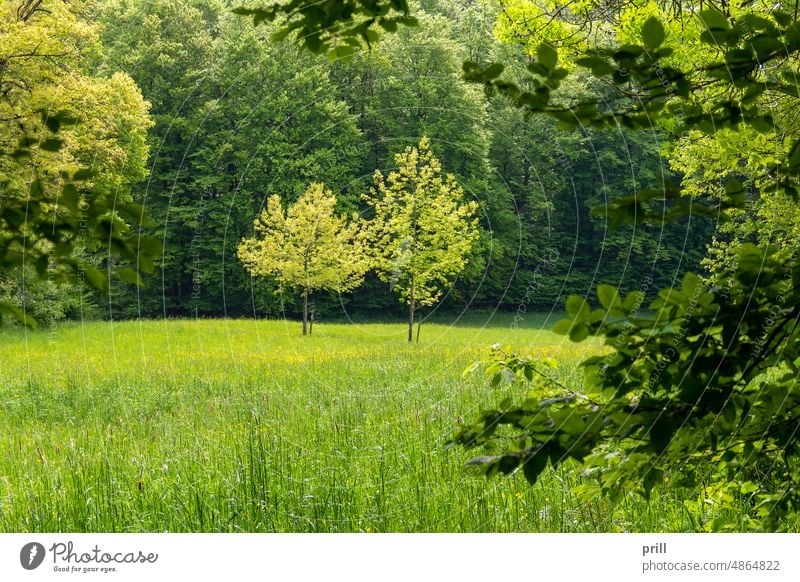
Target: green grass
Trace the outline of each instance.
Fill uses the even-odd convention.
[[[541,328],[545,317],[526,318],[519,329],[511,329],[511,317],[488,318],[475,316],[454,326],[441,323],[422,326],[422,344],[406,345],[403,324],[319,324],[311,337],[302,338],[297,322],[216,320],[67,324],[43,331],[6,330],[0,331],[0,531],[84,531],[88,532],[211,531],[294,532],[427,531],[680,531],[691,527],[680,502],[668,497],[656,498],[649,506],[632,494],[613,507],[603,500],[579,502],[570,491],[581,477],[569,467],[547,472],[535,488],[528,487],[520,475],[489,480],[465,473],[463,466],[471,453],[443,446],[461,417],[470,418],[480,406],[496,403],[505,388],[490,389],[483,376],[462,377],[462,370],[497,342],[559,360],[561,381],[578,383],[577,362],[598,344],[574,344]]]

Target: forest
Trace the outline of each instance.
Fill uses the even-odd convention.
[[[298,317],[302,308],[300,296],[280,294],[274,282],[252,277],[235,256],[240,239],[252,233],[252,222],[272,194],[292,203],[312,182],[321,182],[336,193],[338,210],[365,212],[362,195],[369,190],[375,170],[392,170],[394,156],[427,135],[444,171],[454,175],[469,199],[479,204],[480,239],[466,269],[436,310],[453,313],[468,308],[515,312],[521,303],[533,310],[551,310],[572,293],[585,293],[601,281],[632,290],[646,277],[656,291],[689,270],[698,270],[715,233],[714,225],[629,226],[609,234],[606,218],[589,214],[592,206],[693,173],[677,155],[664,157],[668,141],[660,128],[644,134],[620,128],[600,130],[585,126],[569,132],[558,132],[554,119],[528,119],[502,97],[486,100],[481,88],[463,80],[462,61],[504,59],[524,71],[526,51],[504,39],[511,31],[496,33],[499,6],[492,2],[424,1],[414,10],[420,26],[402,29],[368,51],[358,51],[348,60],[319,58],[288,43],[271,42],[272,30],[231,13],[236,2],[99,2],[65,16],[35,14],[29,34],[49,34],[48,26],[60,26],[58,61],[32,62],[17,72],[26,82],[41,81],[36,94],[3,105],[20,113],[45,103],[55,111],[81,112],[82,120],[62,154],[75,164],[90,165],[114,200],[145,205],[150,219],[145,232],[161,242],[164,252],[140,289],[119,283],[101,293],[84,293],[82,287],[35,281],[24,284],[21,269],[3,272],[0,297],[45,323],[66,319],[157,317]],[[373,273],[361,286],[348,294],[319,293],[312,299],[319,318],[339,319],[403,316],[403,307]],[[583,74],[562,90],[564,99],[577,100],[592,89],[592,77]],[[87,245],[80,252],[101,269],[108,255]],[[62,86],[63,63],[81,74],[78,86]]]

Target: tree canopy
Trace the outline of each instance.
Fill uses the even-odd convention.
[[[281,287],[301,291],[303,299],[303,335],[307,334],[308,312],[308,300],[312,292],[321,290],[342,293],[352,290],[360,284],[370,265],[358,219],[354,217],[349,222],[335,213],[336,199],[331,190],[326,190],[322,183],[312,183],[297,201],[284,210],[280,196],[269,196],[266,207],[254,223],[255,237],[242,239],[236,254],[253,276],[275,277],[280,283]]]
[[[442,176],[442,166],[432,153],[429,139],[424,136],[417,147],[410,147],[394,157],[397,167],[386,178],[377,170],[374,177],[375,185],[365,199],[374,215],[370,223],[370,234],[377,272],[382,281],[388,282],[408,308],[408,342],[412,341],[415,309],[435,304],[455,278],[465,268],[478,234],[476,212],[478,203],[464,200],[464,193],[452,174]]]
[[[34,267],[38,277],[60,283],[72,279],[103,290],[112,276],[128,282],[140,282],[138,271],[152,269],[152,260],[160,250],[157,242],[140,236],[132,227],[144,221],[144,208],[132,203],[131,187],[146,176],[147,132],[152,123],[148,115],[149,106],[130,77],[122,72],[106,76],[95,73],[91,61],[99,46],[98,27],[84,18],[84,4],[56,0],[49,2],[3,2],[0,6],[0,191],[0,264],[6,268]],[[130,267],[103,273],[79,251],[103,249],[109,261],[113,255],[128,258]],[[24,305],[1,301],[0,312],[10,313],[31,324]],[[33,269],[19,271],[23,279]]]

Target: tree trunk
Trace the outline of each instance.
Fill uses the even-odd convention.
[[[416,339],[416,343],[419,343],[421,328],[422,319],[421,312],[418,317],[418,321]]]
[[[412,344],[413,338],[414,314],[415,310],[415,306],[413,298],[412,298],[409,303],[408,329],[408,342]]]
[[[303,296],[303,336],[307,335],[308,308],[308,296],[309,294],[308,289],[306,289]]]
[[[414,276],[412,271],[410,283],[409,304],[408,334],[408,342],[412,344],[413,338],[413,334],[414,316],[415,306],[414,283]]]

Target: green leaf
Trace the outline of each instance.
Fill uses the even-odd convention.
[[[94,176],[95,172],[90,168],[82,168],[73,173],[72,179],[76,181],[83,181],[88,179]]]
[[[534,377],[534,370],[532,366],[525,366],[524,369],[523,373],[526,379],[530,382],[532,382]]]
[[[644,24],[641,31],[641,34],[645,45],[652,49],[658,48],[663,42],[665,38],[665,32],[662,24],[659,19],[652,15]]]
[[[787,161],[790,172],[795,173],[795,174],[800,173],[800,140],[797,140],[791,147]]]
[[[698,16],[706,29],[701,33],[700,38],[702,42],[712,45],[729,45],[729,34],[731,27],[729,22],[725,15],[718,11],[713,9],[709,9],[700,12]],[[738,74],[737,70],[730,70],[729,72],[733,77]],[[733,41],[735,44],[735,33]]]
[[[32,317],[22,310],[7,302],[3,301],[0,304],[0,314],[6,314],[13,317],[23,324],[34,329],[37,327],[37,323]]]
[[[46,126],[51,132],[56,133],[60,130],[61,125],[61,121],[59,117],[55,116],[50,117],[45,115],[44,118],[44,122]]]
[[[129,268],[120,268],[115,274],[116,278],[121,281],[132,284],[137,286],[141,286],[143,282],[139,274],[136,270]]]
[[[743,183],[739,180],[735,178],[731,178],[725,182],[725,190],[729,195],[738,193],[744,191],[744,187]]]
[[[250,9],[241,7],[237,7],[232,10],[234,14],[242,16],[253,16],[253,25],[257,26],[263,22],[272,22],[276,16],[274,12],[262,9]]]
[[[540,475],[547,466],[548,456],[541,450],[527,458],[527,459],[522,466],[523,474],[530,485],[535,485]]]
[[[623,302],[623,308],[628,312],[634,311],[640,308],[645,298],[645,294],[640,291],[634,291],[627,294]]]
[[[483,70],[483,76],[487,79],[493,79],[500,76],[504,70],[504,65],[500,63],[494,63]]]
[[[566,319],[562,319],[555,323],[552,329],[553,332],[559,334],[564,335],[568,334],[572,326],[572,320]]]
[[[704,26],[710,30],[714,29],[721,30],[729,30],[731,27],[730,23],[725,15],[721,12],[715,9],[707,9],[699,12],[698,16]]]
[[[519,466],[520,460],[519,455],[515,454],[507,454],[499,458],[498,465],[498,471],[506,475],[511,473]]]
[[[355,52],[355,47],[348,45],[338,45],[333,50],[328,53],[328,57],[330,61],[338,60],[349,61],[352,57]]]
[[[79,210],[80,196],[77,189],[73,183],[65,183],[62,188],[62,192],[58,202],[71,211],[76,212]]]
[[[141,254],[156,257],[161,255],[163,250],[163,246],[160,239],[153,237],[143,237],[138,242],[138,249]]]
[[[571,330],[569,336],[571,341],[576,342],[580,342],[584,340],[588,337],[590,333],[589,329],[586,325],[582,324],[576,324]]]
[[[537,49],[536,58],[537,62],[547,69],[552,71],[556,67],[558,58],[557,51],[553,46],[546,42],[540,44]]]
[[[29,194],[32,199],[38,199],[42,197],[44,192],[42,182],[39,178],[32,180],[29,190]]]
[[[591,70],[593,75],[597,77],[601,77],[613,73],[615,69],[605,58],[595,56],[593,57],[584,57],[575,60],[575,64]]]
[[[590,309],[584,298],[578,295],[570,295],[565,302],[565,307],[568,314],[573,317],[573,319],[576,323],[585,320],[590,314]]]
[[[382,28],[388,32],[394,32],[397,30],[398,26],[396,21],[389,19],[381,19],[377,22]]]
[[[107,290],[108,286],[108,282],[106,274],[101,271],[96,267],[89,264],[83,265],[81,270],[86,278],[88,284],[98,290],[103,291]]]
[[[597,292],[598,298],[602,306],[609,310],[614,308],[618,308],[622,306],[622,302],[616,288],[610,285],[602,284],[597,287]]]

